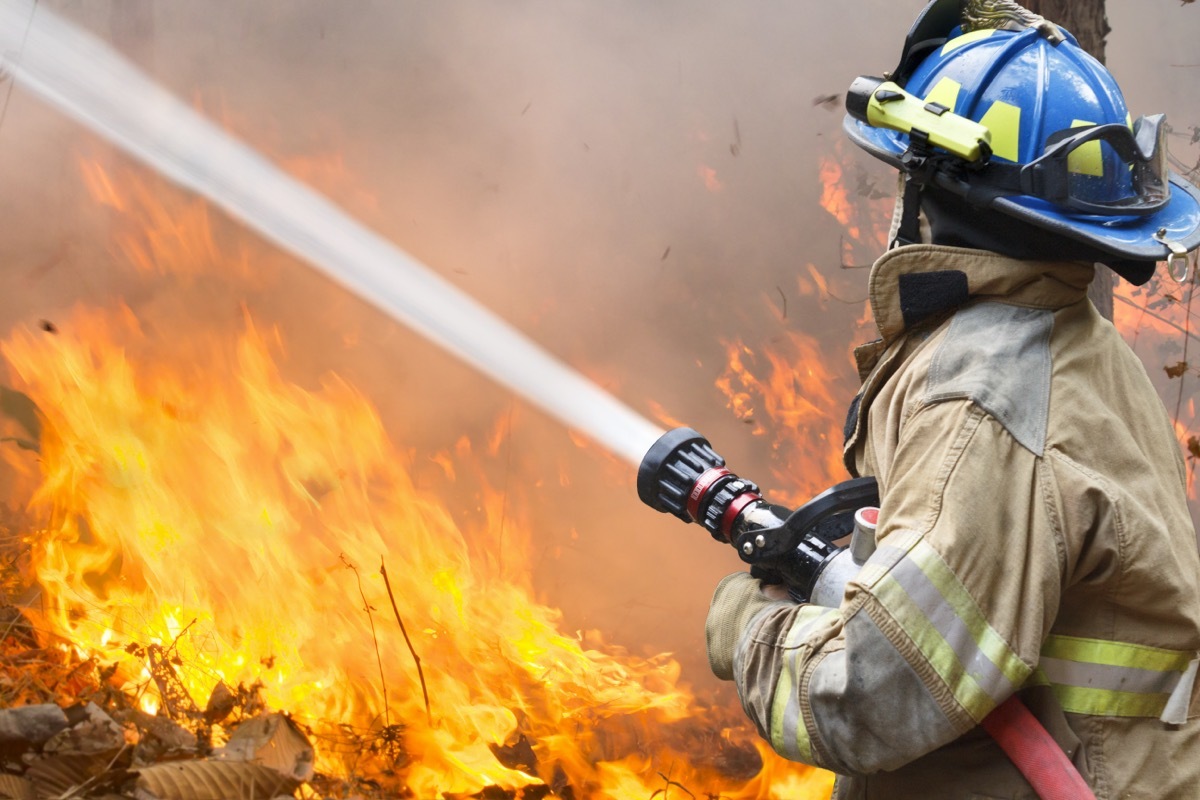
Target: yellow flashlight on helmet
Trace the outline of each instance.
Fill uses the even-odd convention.
[[[856,119],[874,127],[891,129],[908,135],[916,143],[924,144],[941,149],[971,164],[985,164],[991,156],[991,133],[987,127],[957,114],[945,106],[935,102],[927,102],[907,92],[897,84],[878,77],[862,76],[855,80],[848,91],[846,101],[847,112]]]

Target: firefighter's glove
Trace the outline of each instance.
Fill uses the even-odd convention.
[[[723,680],[732,680],[734,653],[751,620],[764,608],[778,601],[767,596],[760,581],[744,571],[725,577],[718,586],[711,604],[706,623],[706,638],[709,663],[714,675]]]

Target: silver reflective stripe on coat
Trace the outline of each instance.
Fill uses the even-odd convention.
[[[1096,716],[1158,718],[1170,724],[1183,724],[1187,718],[1199,660],[1193,652],[1171,650],[1123,642],[1051,634],[1044,643],[1038,668],[1028,682],[1033,685],[1048,685],[1066,712]]]
[[[798,674],[803,666],[799,654],[810,652],[804,647],[810,636],[841,615],[838,609],[806,604],[800,608],[784,643],[784,655],[781,673],[776,684],[770,716],[770,739],[777,752],[792,760],[813,763],[810,738],[801,716]]]
[[[971,718],[978,722],[1026,680],[1033,668],[1023,662],[1004,638],[990,625],[979,606],[933,546],[918,537],[909,552],[872,587],[872,592],[921,652]]]

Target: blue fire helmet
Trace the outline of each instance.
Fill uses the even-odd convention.
[[[1106,68],[1078,46],[1071,34],[1051,26],[1011,30],[982,29],[965,32],[958,23],[961,3],[936,0],[927,7],[910,32],[901,63],[890,79],[936,114],[964,117],[981,125],[990,135],[983,160],[970,164],[929,144],[928,131],[905,131],[870,123],[849,95],[845,129],[852,141],[873,155],[925,182],[931,182],[974,203],[1089,246],[1119,262],[1157,262],[1200,248],[1200,190],[1167,168],[1166,125],[1162,115],[1132,119],[1118,85]]]

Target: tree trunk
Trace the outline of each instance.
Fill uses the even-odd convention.
[[[1105,38],[1111,30],[1106,17],[1104,0],[1026,0],[1025,4],[1029,9],[1062,26],[1072,33],[1082,47],[1103,63],[1105,59]]]
[[[1065,28],[1073,34],[1079,42],[1080,46],[1103,63],[1105,59],[1105,39],[1110,30],[1106,16],[1104,0],[1025,0],[1026,7]],[[1113,287],[1117,277],[1107,268],[1097,264],[1096,276],[1089,288],[1089,296],[1102,315],[1110,321],[1113,317]]]

